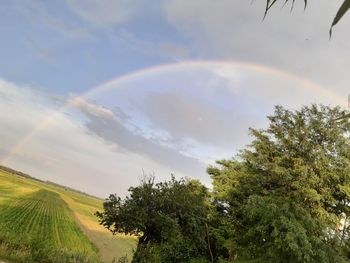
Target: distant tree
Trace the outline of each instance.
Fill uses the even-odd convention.
[[[276,107],[274,115],[269,117],[270,123],[267,129],[261,130],[251,129],[254,140],[248,148],[242,151],[237,160],[219,161],[217,166],[211,167],[207,170],[213,179],[213,196],[216,209],[214,234],[218,248],[222,248],[220,254],[228,261],[247,262],[282,262],[286,263],[311,262],[348,262],[349,248],[350,184],[350,156],[349,121],[333,121],[347,113],[338,107],[334,108],[314,105],[310,107],[304,107],[299,111],[290,111],[280,107]]]
[[[207,224],[209,207],[208,202],[208,192],[206,188],[197,181],[191,180],[177,180],[173,177],[169,182],[155,183],[153,178],[143,181],[140,186],[129,188],[130,195],[123,199],[115,195],[111,195],[104,203],[104,211],[96,213],[100,220],[100,223],[114,233],[118,233],[129,234],[139,236],[138,246],[132,262],[170,262],[207,262],[211,260],[210,247],[208,240]]]
[[[332,29],[341,19],[349,9],[350,7],[350,0],[344,0],[332,22],[330,30],[330,36],[332,33]],[[266,16],[269,10],[278,2],[284,2],[284,4],[289,3],[287,2],[292,2],[292,6],[294,5],[295,1],[296,0],[285,0],[281,1],[275,0],[266,0],[265,16]],[[306,9],[308,2],[308,0],[302,0]]]

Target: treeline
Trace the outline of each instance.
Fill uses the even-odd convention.
[[[11,174],[23,177],[29,179],[35,180],[41,182],[45,182],[41,180],[33,177],[27,174],[17,170],[15,170],[11,168],[4,166],[0,165],[0,170],[4,171]]]
[[[217,165],[208,168],[208,172],[212,179],[212,189],[207,189],[198,181],[172,178],[169,182],[155,183],[152,178],[142,182],[140,186],[129,188],[130,195],[124,199],[112,194],[104,203],[104,211],[96,213],[101,223],[114,233],[122,233],[140,236],[138,246],[132,262],[158,263],[185,262],[252,262],[282,262],[286,263],[311,262],[350,262],[350,205],[350,121],[340,118],[347,113],[340,108],[313,105],[297,111],[291,111],[277,106],[273,115],[268,117],[269,123],[268,127],[262,130],[250,129],[253,140],[235,159],[217,161]]]

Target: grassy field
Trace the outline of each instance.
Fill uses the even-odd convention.
[[[89,262],[110,262],[123,256],[130,256],[136,245],[136,238],[124,236],[113,236],[106,230],[98,224],[94,212],[102,209],[102,200],[58,186],[23,177],[0,169],[0,258],[8,259],[14,262]]]

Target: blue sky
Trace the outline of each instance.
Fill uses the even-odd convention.
[[[302,1],[297,2],[292,13],[288,7],[276,6],[263,22],[264,1],[228,0],[155,0],[76,0],[54,1],[6,0],[0,2],[0,119],[3,127],[0,132],[0,162],[38,177],[74,187],[101,196],[116,192],[123,195],[129,186],[137,184],[142,173],[155,174],[158,180],[169,179],[171,172],[178,176],[197,178],[210,186],[210,179],[204,170],[217,159],[232,157],[251,140],[248,134],[248,127],[262,128],[267,124],[265,116],[273,112],[273,106],[279,104],[295,109],[311,103],[319,103],[346,106],[349,80],[347,70],[350,66],[348,43],[350,36],[347,30],[350,17],[346,17],[335,29],[332,41],[328,37],[329,25],[340,3],[323,0],[313,3],[304,11]]]
[[[131,71],[154,65],[173,61],[177,59],[173,54],[169,54],[170,50],[166,50],[167,44],[172,48],[173,41],[181,43],[186,40],[171,27],[164,18],[159,16],[160,4],[156,3],[145,12],[137,9],[138,15],[131,20],[132,15],[126,12],[125,19],[113,18],[115,13],[104,14],[105,8],[101,8],[100,13],[94,9],[95,1],[87,1],[86,9],[87,17],[84,16],[85,8],[82,1],[6,1],[1,4],[2,13],[1,20],[1,33],[7,37],[2,40],[1,56],[3,61],[1,69],[4,78],[24,83],[30,83],[62,93],[73,92],[81,92],[106,80]],[[119,9],[119,1],[107,1],[97,5],[111,5],[114,9]],[[142,6],[146,5],[145,1],[139,1],[136,5]],[[105,15],[112,18],[102,19]]]

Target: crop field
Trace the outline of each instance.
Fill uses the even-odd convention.
[[[58,194],[50,191],[41,189],[15,199],[8,203],[4,204],[0,207],[0,242],[4,250],[8,252],[9,258],[13,253],[19,261],[28,262],[74,262],[78,261],[89,262],[99,262],[98,258],[97,249],[87,237],[82,232],[71,213],[67,205]]]
[[[15,263],[29,262],[62,263],[77,263],[112,262],[123,256],[130,258],[131,253],[137,244],[135,238],[123,236],[113,236],[106,230],[98,224],[94,212],[102,208],[102,200],[54,185],[41,182],[0,170],[0,259],[5,259]]]

